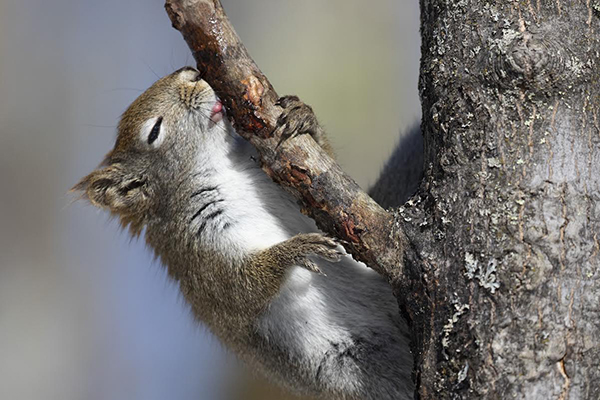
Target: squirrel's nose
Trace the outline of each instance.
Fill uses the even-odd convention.
[[[185,71],[197,71],[196,69],[190,66],[185,66],[175,71],[175,74],[177,74],[181,73]]]
[[[193,82],[197,82],[201,79],[201,75],[199,71],[196,69],[190,66],[186,66],[175,71],[174,75],[186,74],[186,78]]]

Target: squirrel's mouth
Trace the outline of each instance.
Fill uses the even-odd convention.
[[[210,116],[210,120],[215,123],[217,123],[223,119],[223,108],[222,104],[220,100],[216,100],[216,101],[212,108]]]

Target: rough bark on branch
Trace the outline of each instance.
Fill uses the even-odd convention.
[[[399,229],[394,229],[393,217],[372,200],[308,135],[303,135],[281,142],[273,131],[282,108],[276,106],[278,95],[250,57],[227,18],[219,0],[167,0],[165,6],[174,27],[181,32],[191,50],[204,79],[213,87],[225,105],[229,117],[237,131],[254,145],[259,152],[263,168],[271,178],[291,191],[303,203],[303,211],[312,217],[323,230],[347,242],[346,247],[356,257],[392,280],[400,278],[405,237]]]

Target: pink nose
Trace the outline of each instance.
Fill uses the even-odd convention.
[[[217,100],[212,109],[210,118],[213,122],[217,123],[218,122],[222,119],[223,115],[222,113],[223,109],[222,103],[218,100]]]
[[[212,113],[215,114],[221,112],[223,107],[222,108],[222,103],[218,100],[217,100],[212,109]]]

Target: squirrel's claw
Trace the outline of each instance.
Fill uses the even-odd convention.
[[[288,240],[287,244],[290,246],[289,252],[296,253],[295,259],[298,264],[311,271],[325,275],[320,269],[315,262],[308,258],[312,255],[317,256],[331,262],[339,262],[342,258],[344,254],[339,249],[338,243],[333,239],[318,233],[310,233],[306,234],[299,234]]]
[[[319,125],[315,115],[311,107],[304,103],[296,96],[286,96],[280,98],[276,104],[284,108],[277,121],[277,125],[274,131],[275,135],[280,137],[279,145],[285,141],[299,134],[303,134],[308,133],[319,142],[318,134]]]
[[[309,271],[317,273],[321,275],[326,276],[318,266],[317,264],[310,260],[311,259],[306,258],[301,262],[301,266],[309,270]]]

